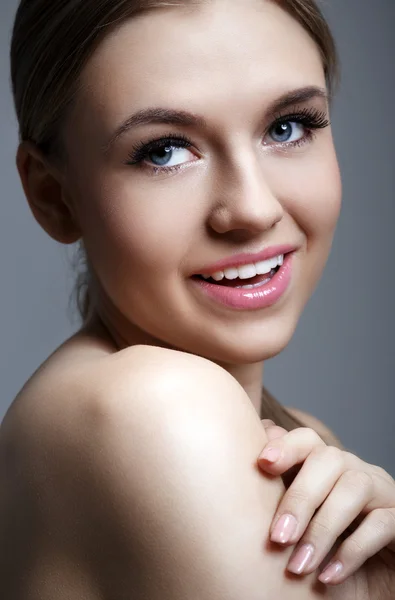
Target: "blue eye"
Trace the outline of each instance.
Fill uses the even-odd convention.
[[[271,130],[271,136],[276,143],[284,143],[295,142],[303,138],[304,134],[304,127],[302,123],[291,121],[285,121],[276,124]],[[300,129],[300,136],[296,139],[291,139],[295,129]],[[297,136],[297,130],[296,133]]]
[[[155,163],[156,161],[151,158],[155,155],[159,155],[159,154],[163,155],[159,157],[158,166],[164,166],[168,160],[169,157],[167,156],[171,151],[172,153],[172,148],[173,147],[169,146],[168,147],[164,147],[162,148],[158,151],[152,151],[147,155],[150,160]]]
[[[182,167],[188,160],[182,160],[182,153],[188,153],[193,156],[192,152],[187,149],[193,144],[182,134],[171,136],[165,136],[161,138],[157,138],[146,143],[142,142],[135,147],[133,152],[129,155],[129,159],[126,164],[144,167],[150,170],[155,174],[162,172],[170,172],[175,171]],[[146,164],[147,158],[151,165]],[[181,158],[178,156],[181,151]]]
[[[182,156],[183,152],[189,152],[186,148],[182,147],[175,143],[175,144],[163,146],[158,145],[157,149],[155,149],[147,153],[147,157],[155,166],[160,167],[166,166],[171,167],[176,166],[185,162],[179,157],[177,163],[177,154]]]

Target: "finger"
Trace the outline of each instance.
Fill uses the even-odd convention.
[[[277,438],[271,438],[261,453],[258,458],[258,465],[262,468],[276,474],[282,474],[296,464],[302,463],[316,446],[327,446],[322,439],[312,428],[297,428]],[[272,455],[272,448],[277,450],[277,457]],[[269,438],[270,428],[266,430]]]
[[[376,509],[368,514],[356,531],[343,542],[323,572],[319,575],[318,579],[324,583],[329,584],[337,584],[341,583],[360,568],[368,558],[372,557],[392,542],[395,538],[395,509]]]
[[[374,495],[374,484],[369,474],[363,471],[352,470],[343,472],[321,507],[308,522],[308,526],[302,538],[292,554],[286,568],[290,571],[297,574],[312,573],[322,562],[341,535],[355,520]],[[302,515],[301,530],[307,527]]]
[[[318,507],[324,502],[344,470],[344,463],[341,451],[334,447],[330,447],[326,446],[316,448],[309,454],[291,485],[287,490],[281,500],[274,516],[270,530],[270,539],[281,544],[294,544],[300,539]]]
[[[389,477],[383,477],[380,468],[365,462],[355,455],[332,446],[316,446],[306,459],[283,496],[273,518],[271,534],[277,526],[277,537],[272,537],[272,541],[278,541],[282,543],[296,543],[302,536],[314,515],[318,527],[325,530],[325,523],[330,523],[330,512],[343,514],[346,523],[345,527],[340,524],[337,530],[334,524],[336,537],[349,526],[358,514],[358,510],[362,510],[366,514],[377,508],[393,508],[395,502],[394,487]],[[348,493],[357,503],[353,513],[352,506],[349,513],[343,511],[343,505],[347,507],[347,499],[343,502],[341,489],[344,485]],[[320,513],[313,514],[325,501],[329,502],[328,494],[334,494],[334,504],[328,504],[329,514],[323,506]],[[282,516],[286,530],[291,530],[292,520],[294,525],[294,530],[286,539],[285,532],[281,533],[278,523]],[[338,491],[341,496],[336,499]],[[284,515],[291,515],[287,519]],[[316,542],[312,538],[310,542]],[[364,494],[361,499],[360,493]]]
[[[288,433],[288,431],[280,426],[276,425],[271,419],[264,419],[263,418],[262,423],[264,426],[268,441],[279,438],[283,436]]]

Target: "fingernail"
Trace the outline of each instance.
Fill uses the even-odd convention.
[[[327,583],[333,579],[339,574],[342,572],[343,568],[343,564],[339,561],[335,561],[335,562],[329,564],[325,569],[319,576],[318,579],[324,583]]]
[[[296,531],[298,524],[297,520],[293,516],[288,514],[284,514],[279,520],[276,524],[274,529],[271,535],[271,540],[277,542],[282,543],[286,543],[289,541]]]
[[[294,573],[299,574],[306,568],[314,552],[314,546],[311,544],[303,544],[297,551],[295,555],[291,559],[287,567],[287,569]]]
[[[281,452],[280,448],[276,447],[269,447],[265,448],[263,452],[261,453],[259,458],[263,458],[269,462],[275,462],[279,457],[281,453]]]

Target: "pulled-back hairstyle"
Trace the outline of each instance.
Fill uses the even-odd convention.
[[[187,8],[206,4],[212,0],[21,0],[17,11],[12,34],[11,49],[11,76],[13,96],[19,125],[19,140],[33,142],[50,161],[61,162],[66,158],[62,143],[62,127],[79,89],[79,77],[84,66],[104,37],[126,20],[150,11],[179,6]],[[329,96],[333,96],[339,80],[339,65],[335,43],[325,19],[315,0],[269,0],[279,5],[301,24],[315,42],[321,55]],[[79,313],[84,324],[90,319],[93,309],[90,292],[91,270],[82,239],[78,247],[79,257],[87,267],[86,271],[78,275],[74,290]],[[261,418],[270,418],[288,430],[302,426],[301,422],[289,414],[266,389],[262,387]]]

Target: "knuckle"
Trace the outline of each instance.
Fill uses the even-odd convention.
[[[394,479],[383,467],[376,465],[371,465],[372,470],[373,474],[380,477],[386,481],[387,482],[393,484],[395,484],[395,480]]]
[[[390,529],[395,530],[395,511],[388,509],[377,509],[373,510],[370,514],[375,526],[379,531],[381,533],[386,532]]]
[[[345,457],[343,451],[338,448],[334,446],[324,446],[324,451],[327,457],[329,457],[332,462],[336,462],[340,464],[344,464],[345,460]]]
[[[294,489],[292,485],[287,492],[287,504],[298,507],[298,509],[301,507],[305,507],[309,502],[309,496],[306,492],[296,486]]]
[[[297,431],[302,432],[307,435],[311,435],[312,431],[313,433],[314,431],[313,429],[309,427],[304,426],[297,429],[299,430]]]
[[[304,427],[302,428],[301,428],[304,432],[305,435],[311,443],[315,444],[320,443],[322,446],[323,441],[321,437],[319,435],[313,428],[309,427]]]
[[[310,523],[309,532],[314,539],[331,538],[333,535],[333,523],[329,523],[329,522],[322,519],[322,517],[319,519],[315,519]]]
[[[339,450],[342,454],[343,459],[344,463],[354,468],[358,468],[361,470],[365,468],[366,468],[367,463],[354,454],[348,451],[344,450]]]
[[[330,462],[331,465],[336,464],[342,467],[344,463],[344,459],[341,452],[338,448],[331,446],[321,445],[317,445],[319,446],[315,446],[311,453],[314,459],[321,460],[325,459],[326,461]]]
[[[366,553],[366,549],[356,536],[350,536],[343,544],[343,554],[349,557],[353,562],[358,563],[363,558]]]
[[[315,446],[311,451],[309,456],[308,457],[309,461],[314,462],[318,462],[323,460],[324,456],[323,450],[322,446]]]
[[[351,469],[344,472],[341,476],[342,482],[348,487],[360,489],[362,488],[370,491],[373,487],[373,481],[371,476],[368,472],[354,469]]]

